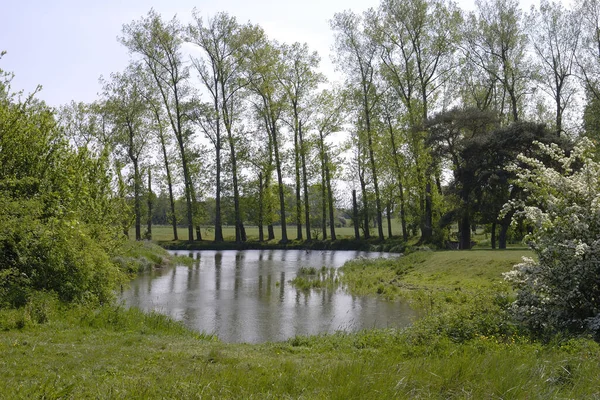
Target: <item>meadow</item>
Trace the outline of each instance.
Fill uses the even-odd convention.
[[[391,299],[406,297],[422,310],[422,317],[406,330],[367,330],[362,332],[292,338],[284,342],[253,345],[221,343],[217,338],[190,331],[178,323],[158,314],[147,314],[113,305],[96,308],[63,306],[50,296],[41,296],[23,309],[0,311],[0,398],[281,398],[308,399],[454,398],[492,399],[600,398],[597,370],[600,365],[600,347],[593,339],[556,337],[549,341],[536,340],[513,324],[503,310],[510,300],[511,293],[500,275],[529,252],[525,250],[499,251],[475,250],[470,251],[416,252],[395,261],[355,261],[343,267],[342,283],[349,292],[383,296]]]

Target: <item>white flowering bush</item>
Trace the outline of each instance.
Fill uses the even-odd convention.
[[[505,212],[516,209],[515,219],[524,217],[534,229],[527,239],[538,260],[527,258],[503,276],[517,289],[517,297],[511,309],[515,317],[535,332],[542,334],[563,331],[592,333],[600,338],[600,164],[592,159],[593,143],[583,138],[568,155],[556,145],[535,144],[541,149],[541,154],[551,161],[545,163],[537,159],[519,156],[519,164],[508,167],[517,174],[517,182],[528,194],[527,201],[516,201],[505,205]]]

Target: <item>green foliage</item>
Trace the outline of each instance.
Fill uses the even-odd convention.
[[[538,159],[524,156],[520,157],[521,166],[512,168],[518,174],[518,183],[524,187],[529,196],[529,202],[514,202],[506,205],[505,210],[517,210],[517,215],[525,219],[535,230],[527,239],[539,260],[525,259],[504,277],[518,290],[517,298],[512,307],[513,314],[526,326],[536,333],[545,335],[563,331],[579,333],[588,331],[600,339],[600,289],[598,285],[600,278],[600,206],[600,163],[593,160],[591,142],[584,138],[568,155],[556,145],[538,144],[544,154],[554,162],[553,166],[548,167]]]
[[[105,302],[113,298],[113,289],[122,279],[122,273],[111,260],[120,240],[117,231],[118,211],[112,198],[106,156],[93,157],[85,148],[75,150],[70,147],[55,122],[52,110],[31,96],[24,100],[5,92],[0,99],[0,209],[0,274],[3,278],[0,287],[0,307],[24,305],[33,291],[53,292],[64,302],[88,299]]]
[[[478,338],[494,338],[499,341],[508,342],[513,341],[519,332],[506,309],[510,299],[506,293],[494,292],[487,290],[463,291],[431,291],[423,290],[411,295],[421,309],[425,310],[426,316],[416,321],[409,334],[411,342],[424,344],[436,337],[442,337],[447,338],[454,342],[461,343]]]

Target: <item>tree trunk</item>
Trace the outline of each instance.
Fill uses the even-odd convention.
[[[363,204],[363,221],[364,227],[363,225],[364,239],[370,239],[370,218],[367,197],[366,184],[363,179],[361,182],[361,188]]]
[[[326,185],[326,174],[325,176],[326,161],[324,147],[324,141],[322,132],[319,131],[319,153],[321,164],[321,209],[321,221],[323,237],[324,240],[327,239],[327,214],[326,207],[327,202]]]
[[[198,209],[199,207],[193,187],[191,189],[191,193],[193,209],[193,215],[197,215],[199,210]],[[200,225],[199,223],[195,225],[196,239],[198,241],[202,241],[202,237],[201,232]]]
[[[357,201],[356,190],[352,190],[353,206],[353,221],[354,227],[355,239],[358,240],[360,239],[359,223],[359,219],[358,206]]]
[[[264,198],[263,177],[262,172],[259,172],[258,179],[259,177],[259,194],[258,215],[258,219],[259,241],[262,242],[264,241],[264,230],[263,226],[264,222]]]
[[[267,227],[268,235],[268,240],[272,240],[275,239],[274,228],[273,224],[269,224]]]
[[[465,209],[461,218],[460,225],[460,234],[459,249],[463,250],[470,249],[471,245],[471,240],[470,217],[467,209]]]
[[[496,249],[496,226],[497,224],[495,220],[492,224],[491,229],[491,245],[492,249]]]
[[[382,208],[380,194],[378,184],[376,165],[375,163],[373,147],[371,134],[370,129],[368,133],[369,150],[369,154],[371,166],[373,183],[375,192],[376,210],[376,220],[378,227],[378,232],[379,240],[384,240],[384,235],[382,223]]]
[[[288,242],[286,223],[285,204],[284,188],[282,171],[280,158],[279,153],[277,137],[277,132],[273,128],[273,146],[278,182],[278,188],[280,208],[280,215],[282,238],[280,242],[284,244]]]
[[[371,108],[369,104],[368,94],[369,90],[365,87],[363,82],[363,108],[365,119],[368,149],[369,158],[371,169],[373,183],[375,192],[376,210],[376,222],[378,226],[378,234],[380,240],[384,240],[384,237],[382,223],[382,209],[378,183],[377,171],[375,162],[371,124]]]
[[[240,243],[246,241],[246,235],[241,214],[239,188],[237,166],[237,157],[235,149],[234,141],[231,133],[228,130],[228,136],[230,147],[230,156],[232,171],[232,175],[234,194],[234,205],[235,223],[235,227],[236,243]]]
[[[427,182],[425,188],[425,192],[424,207],[425,205],[423,220],[422,235],[420,241],[422,243],[429,243],[431,240],[433,235],[432,220],[432,196],[431,192],[432,188],[431,181],[430,183],[431,178],[427,176]]]
[[[148,212],[147,229],[146,238],[150,240],[152,239],[152,211],[153,205],[152,196],[151,175],[151,171],[152,170],[148,169],[148,198],[147,202],[148,208]]]
[[[323,239],[327,239],[327,196],[328,196],[326,188],[326,184],[324,168],[323,168],[322,172],[321,195],[322,200],[321,205],[322,208],[321,213],[321,220]]]
[[[327,188],[329,211],[330,226],[331,240],[337,240],[335,229],[334,212],[334,206],[333,193],[331,185],[331,180],[329,166],[328,161],[326,156],[325,172]]]
[[[118,161],[114,163],[117,176],[118,190],[118,194],[121,200],[125,201],[125,184],[122,176],[120,163]],[[129,233],[130,221],[123,219],[122,224],[123,233],[129,240]]]
[[[216,166],[216,172],[215,215],[215,231],[214,242],[222,242],[223,240],[222,222],[221,201],[221,139],[219,129],[217,126],[216,142],[215,147],[215,154],[216,158],[215,162]],[[217,125],[219,122],[217,119]]]
[[[402,231],[403,241],[408,241],[408,234],[406,218],[404,193],[402,183],[399,183],[399,187],[400,207],[400,215]]]
[[[173,240],[177,242],[178,238],[177,221],[175,207],[175,202],[173,192],[172,178],[171,177],[169,161],[165,142],[164,137],[161,130],[159,139],[160,139],[163,155],[166,173],[170,204],[171,212],[171,220],[173,232]],[[160,121],[160,120],[157,116],[157,120]]]
[[[184,178],[184,182],[186,201],[188,224],[188,241],[191,242],[194,240],[193,217],[194,204],[191,198],[194,196],[192,183],[188,165],[182,127],[182,114],[179,100],[178,87],[174,84],[173,90],[175,105],[175,122],[172,117],[170,118],[172,127],[176,137],[179,148],[181,159]],[[166,96],[163,94],[167,111],[171,115]],[[158,86],[162,89],[160,78],[155,76]]]
[[[391,238],[392,238],[392,231],[391,220],[392,222],[391,213],[391,206],[389,202],[387,204],[387,223],[388,237]]]
[[[142,239],[141,230],[141,201],[140,194],[141,190],[140,186],[140,178],[139,167],[136,159],[133,163],[134,165],[134,203],[135,225],[135,236],[137,241],[140,241]]]
[[[270,199],[266,203],[267,206],[265,211],[269,219],[267,227],[267,240],[269,241],[275,239],[274,228],[271,219],[273,212],[271,205]],[[263,196],[270,196],[270,171],[268,171],[265,177],[264,184]]]
[[[408,239],[408,235],[406,223],[405,209],[404,194],[402,182],[402,170],[396,145],[395,140],[392,123],[388,117],[388,130],[390,134],[390,141],[392,149],[392,153],[396,170],[396,177],[399,191],[400,207],[400,215],[402,230],[403,240],[406,242]]]
[[[305,148],[301,123],[299,123],[299,137],[300,153],[302,172],[302,178],[304,198],[305,223],[306,231],[306,238],[308,242],[312,239],[311,235],[310,216],[310,209],[308,187],[308,182],[306,162],[305,152]]]
[[[296,240],[303,240],[302,219],[302,202],[301,198],[300,167],[300,151],[298,133],[297,129],[295,129],[294,136],[294,160],[295,182],[295,186],[296,208],[295,212],[296,230]]]
[[[242,223],[244,222],[240,222],[239,228],[240,232],[241,241],[243,242],[247,241],[247,236],[244,224]]]

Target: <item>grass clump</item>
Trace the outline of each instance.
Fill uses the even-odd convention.
[[[297,275],[316,275],[317,273],[317,269],[314,267],[308,267],[304,266],[299,268]]]
[[[339,285],[340,281],[336,269],[323,266],[319,271],[314,267],[301,267],[298,271],[297,276],[293,279],[289,281],[291,284],[299,290],[306,291],[313,289],[336,289]]]
[[[166,250],[160,246],[150,241],[127,241],[123,243],[120,255],[114,258],[114,262],[118,264],[122,270],[130,274],[136,274],[156,268],[177,264],[192,265],[193,261],[190,257],[180,256],[175,256],[171,254]]]

